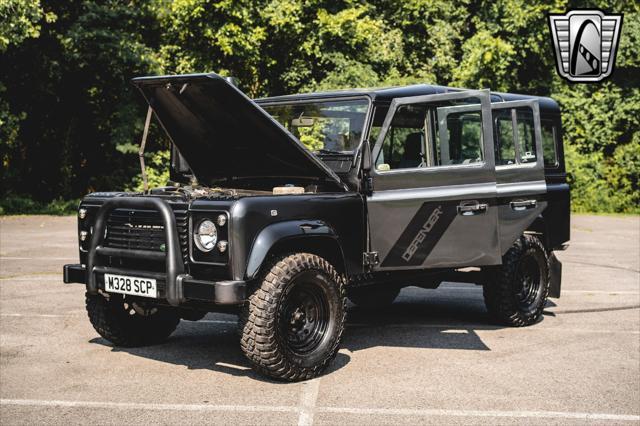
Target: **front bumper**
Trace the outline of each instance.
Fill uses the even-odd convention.
[[[164,284],[161,298],[166,300],[170,305],[179,306],[190,300],[206,301],[221,304],[239,304],[244,302],[246,295],[246,283],[242,281],[225,281],[213,282],[195,279],[186,272],[180,246],[175,217],[171,208],[167,202],[159,198],[147,197],[116,197],[105,202],[97,212],[91,235],[86,265],[64,265],[64,283],[85,283],[88,294],[97,294],[99,290],[104,289],[104,274],[109,273],[153,278]],[[131,209],[156,210],[162,219],[166,244],[165,252],[160,252],[145,250],[119,249],[103,246],[108,217],[112,211],[120,208]],[[164,272],[153,272],[127,268],[125,269],[109,266],[108,258],[115,257],[155,261],[164,263]]]
[[[246,298],[246,283],[243,281],[218,281],[214,282],[195,279],[188,275],[185,274],[177,276],[175,285],[177,293],[182,295],[183,301],[195,300],[224,305],[234,305],[243,303]],[[117,268],[107,267],[95,267],[93,273],[97,275],[96,280],[99,289],[103,289],[103,283],[101,279],[104,273],[108,273],[130,275],[143,277],[154,278],[162,282],[166,280],[166,275],[139,271],[125,270]],[[74,283],[87,284],[87,270],[85,266],[80,264],[68,264],[63,266],[63,279],[65,283]]]

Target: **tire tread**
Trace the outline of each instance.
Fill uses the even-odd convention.
[[[344,279],[328,261],[316,255],[307,253],[293,253],[274,260],[267,267],[259,286],[250,296],[248,301],[243,308],[239,318],[240,340],[242,351],[258,372],[275,379],[290,381],[306,380],[317,376],[333,359],[336,355],[345,326],[346,318],[346,295],[344,287]],[[325,274],[338,285],[342,307],[340,316],[337,320],[337,332],[332,347],[327,351],[323,360],[312,367],[306,367],[290,362],[284,354],[276,337],[277,322],[276,317],[277,303],[288,282],[301,272],[308,270],[317,270]]]

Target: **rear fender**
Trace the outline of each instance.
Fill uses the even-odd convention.
[[[535,220],[527,227],[526,232],[536,234],[541,240],[544,246],[547,251],[551,251],[549,240],[549,234],[547,224],[545,219],[542,214],[535,218]]]
[[[252,246],[245,275],[248,281],[257,277],[266,259],[272,254],[279,252],[291,252],[298,251],[317,254],[327,259],[338,269],[344,269],[344,258],[338,237],[333,228],[321,220],[297,220],[276,223],[269,225],[260,231]]]
[[[541,215],[528,227],[527,232],[537,235],[541,240],[545,248],[549,253],[550,284],[549,297],[555,298],[559,298],[561,293],[562,263],[557,258],[553,252],[553,248],[550,237],[551,233],[546,222],[545,218]]]

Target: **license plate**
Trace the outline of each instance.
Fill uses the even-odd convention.
[[[155,279],[137,277],[120,275],[106,274],[104,276],[104,283],[105,291],[109,292],[140,296],[153,298],[157,298],[157,287]]]

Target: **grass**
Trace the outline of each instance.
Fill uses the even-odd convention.
[[[28,197],[9,195],[0,199],[0,215],[25,215],[30,214],[34,215],[38,214],[43,215],[72,215],[76,213],[79,203],[79,199],[66,200],[58,199],[48,202],[38,202]]]

